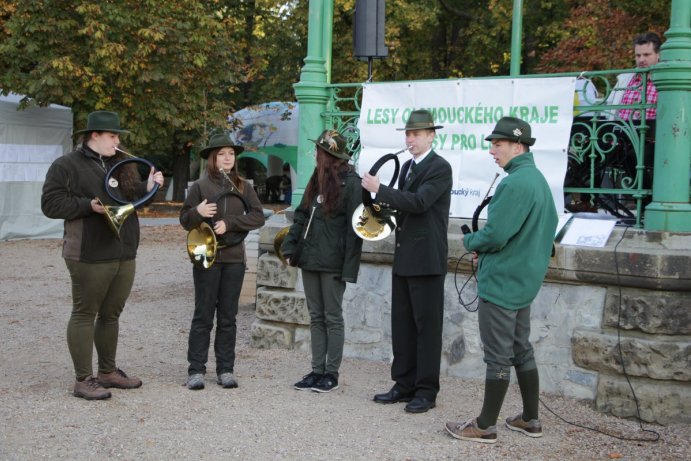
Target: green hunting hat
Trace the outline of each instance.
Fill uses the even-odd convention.
[[[118,113],[107,111],[94,111],[87,115],[87,124],[86,128],[75,132],[74,134],[96,131],[104,131],[118,133],[128,134],[131,132],[121,128]]]
[[[536,139],[531,137],[531,128],[528,123],[518,118],[512,117],[502,117],[497,123],[492,133],[484,139],[490,141],[496,139],[503,139],[524,144],[531,146],[535,143]]]
[[[339,132],[332,130],[324,130],[317,140],[309,140],[316,144],[320,148],[334,157],[345,160],[350,160],[350,155],[346,152],[347,142],[345,138]]]
[[[225,147],[229,147],[233,148],[236,156],[244,151],[244,147],[235,143],[231,140],[227,134],[216,134],[211,136],[208,145],[199,152],[200,158],[207,159],[212,151],[218,149]]]
[[[408,131],[428,129],[432,129],[434,130],[443,128],[443,126],[438,125],[434,125],[434,120],[432,114],[427,110],[422,109],[420,110],[416,110],[411,113],[408,119],[404,128],[398,128],[397,131]]]

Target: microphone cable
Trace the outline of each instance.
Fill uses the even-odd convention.
[[[466,252],[457,261],[454,273],[454,283],[458,298],[459,303],[469,312],[476,312],[479,306],[479,303],[473,310],[472,307],[478,299],[477,292],[474,298],[469,302],[464,302],[462,295],[463,290],[465,289],[472,279],[474,279],[477,287],[477,280],[475,266],[473,262],[472,253],[470,252]],[[462,285],[459,290],[458,283],[458,278],[459,268],[462,261],[469,254],[471,258],[471,274]]]
[[[653,434],[652,438],[630,437],[622,436],[611,433],[592,427],[583,425],[567,420],[558,414],[546,405],[541,396],[539,400],[543,407],[560,420],[570,425],[605,435],[614,438],[625,441],[644,442],[657,442],[660,438],[660,434],[653,430],[644,428],[642,418],[641,420],[639,402],[627,373],[621,347],[621,321],[622,299],[622,292],[617,253],[618,246],[623,240],[630,226],[626,225],[619,240],[614,247],[614,258],[616,275],[619,294],[617,328],[617,347],[623,374],[631,391],[636,407],[636,418],[639,424],[641,431]]]
[[[639,424],[641,431],[652,434],[652,438],[630,437],[622,436],[611,433],[592,427],[569,421],[564,418],[549,407],[540,396],[539,401],[547,411],[565,423],[577,427],[588,430],[621,440],[625,441],[644,442],[657,442],[660,438],[660,434],[653,430],[644,428],[640,413],[640,406],[625,366],[621,344],[621,328],[622,292],[617,250],[620,244],[623,240],[630,226],[626,225],[622,234],[614,248],[614,258],[618,289],[619,293],[617,327],[617,347],[623,374],[631,391],[636,408],[636,418]],[[476,312],[480,304],[471,309],[478,299],[477,293],[471,301],[467,302],[463,300],[462,293],[467,287],[471,280],[475,280],[477,287],[477,279],[475,267],[473,263],[471,252],[466,252],[457,261],[454,273],[454,283],[458,296],[459,303],[469,312]],[[471,274],[459,289],[458,284],[458,278],[459,268],[462,261],[466,256],[471,256]]]

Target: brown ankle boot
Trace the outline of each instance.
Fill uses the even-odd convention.
[[[128,377],[123,370],[118,369],[111,373],[98,373],[98,381],[100,385],[106,388],[111,388],[111,387],[123,389],[133,389],[142,386],[142,382],[139,378],[133,377]]]
[[[92,375],[81,381],[76,381],[73,392],[73,396],[90,400],[101,400],[111,398],[111,392],[101,386],[97,380]]]

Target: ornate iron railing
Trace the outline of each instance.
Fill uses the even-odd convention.
[[[490,77],[495,78],[536,78],[572,76],[578,78],[574,98],[574,117],[568,149],[568,166],[564,184],[565,204],[567,210],[575,212],[582,211],[604,212],[617,216],[621,221],[641,227],[644,206],[652,197],[652,162],[654,151],[654,117],[647,121],[645,115],[656,109],[655,103],[647,100],[647,90],[651,80],[644,69],[623,69],[618,70],[540,75],[528,75],[517,77]],[[333,84],[329,86],[330,98],[324,116],[326,125],[343,133],[349,141],[355,163],[360,151],[359,133],[357,126],[361,105],[362,83],[347,84]],[[622,95],[635,90],[640,96],[640,102],[625,104],[621,103]],[[639,74],[641,82],[628,86],[630,78],[622,78],[620,84],[616,84],[618,74]]]

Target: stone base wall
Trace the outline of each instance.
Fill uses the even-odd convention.
[[[540,365],[541,384],[544,391],[593,400],[597,386],[597,373],[576,365],[571,357],[571,336],[578,327],[598,328],[607,290],[574,285],[546,284],[531,307],[532,325],[531,340],[535,347],[537,360]],[[258,283],[264,283],[257,290],[256,319],[252,328],[252,346],[257,347],[273,347],[309,350],[309,319],[300,272],[294,268],[285,268],[273,254],[266,253],[258,259]],[[391,280],[390,267],[385,265],[362,263],[357,284],[348,284],[344,296],[345,345],[344,356],[389,361],[391,357],[391,309],[390,298]],[[455,282],[453,273],[446,276],[442,361],[441,366],[444,375],[484,379],[485,369],[476,312],[469,312],[460,305],[455,287],[466,282],[468,276],[459,274]],[[471,281],[463,293],[464,298],[472,299],[476,293],[475,281]],[[286,286],[288,280],[294,280],[294,286]],[[275,285],[267,285],[271,280]]]
[[[558,246],[547,279],[531,308],[532,329],[531,336],[539,368],[542,391],[592,401],[597,408],[623,417],[637,416],[637,406],[622,370],[622,361],[633,386],[642,420],[660,423],[691,422],[691,337],[691,282],[691,236],[674,236],[674,244],[686,248],[672,253],[671,266],[658,266],[661,276],[655,281],[650,262],[665,263],[664,255],[658,255],[656,245],[664,246],[670,242],[658,236],[652,239],[641,232],[631,234],[643,239],[642,250],[635,250],[636,241],[623,246],[617,257],[623,259],[617,274],[597,274],[606,270],[606,259],[613,263],[612,251]],[[266,251],[258,258],[256,320],[252,327],[252,346],[267,348],[274,347],[310,350],[309,320],[300,271],[283,265],[273,253],[273,235],[288,222],[284,216],[274,216],[260,234],[260,251]],[[380,242],[365,242],[363,257],[357,284],[348,284],[344,297],[345,341],[344,356],[389,361],[391,357],[391,268],[393,244],[387,240]],[[463,254],[458,223],[453,223],[450,235],[450,268],[445,283],[445,306],[441,368],[443,375],[484,380],[485,369],[476,313],[468,311],[460,304],[458,290],[468,279],[464,264],[457,265],[453,258]],[[476,281],[470,280],[462,292],[465,304],[476,296]],[[636,257],[638,251],[647,252],[646,258]],[[675,278],[666,271],[677,270]],[[647,263],[636,267],[641,260]]]

